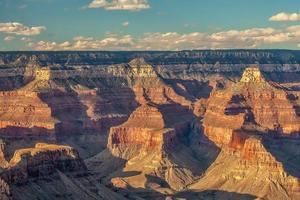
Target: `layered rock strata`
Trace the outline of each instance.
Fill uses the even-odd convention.
[[[108,143],[108,147],[118,156],[123,157],[121,152],[126,152],[130,148],[146,151],[151,151],[155,149],[162,149],[168,148],[175,144],[181,134],[183,134],[189,130],[189,122],[192,118],[189,112],[180,106],[172,105],[167,105],[157,106],[149,104],[144,104],[136,109],[130,116],[128,120],[123,124],[119,126],[110,128],[110,131]],[[128,155],[131,157],[136,154],[132,155]]]
[[[50,107],[39,98],[37,93],[25,91],[15,91],[11,92],[0,92],[0,125],[1,129],[0,131],[2,136],[11,137],[21,137],[26,134],[33,135],[50,135],[54,133],[54,129],[56,121],[52,116],[52,112]]]
[[[300,127],[300,119],[296,112],[295,106],[289,98],[289,91],[274,86],[274,84],[266,82],[257,68],[248,68],[245,72],[240,82],[236,84],[231,88],[225,90],[213,91],[209,100],[208,105],[203,124],[204,128],[204,133],[213,141],[220,145],[224,144],[227,145],[230,143],[234,131],[240,129],[253,129],[263,133],[275,133],[278,135],[290,135],[299,131]]]
[[[9,184],[23,183],[27,182],[31,178],[35,178],[44,177],[54,173],[58,170],[65,172],[78,172],[85,173],[86,168],[83,162],[79,156],[76,150],[68,146],[53,145],[41,143],[37,143],[34,148],[21,149],[16,151],[11,159],[7,164],[4,171],[0,175],[2,179],[6,181]]]
[[[291,101],[291,93],[294,97],[295,93],[274,83],[265,80],[258,68],[247,68],[240,81],[231,88],[223,90],[214,91],[209,98],[207,110],[204,116],[203,124],[204,128],[203,133],[221,149],[221,152],[216,160],[208,169],[203,177],[189,188],[194,189],[212,189],[217,188],[222,190],[255,195],[260,198],[273,199],[271,198],[284,199],[297,199],[300,195],[300,189],[299,180],[296,174],[290,171],[288,166],[277,148],[274,144],[283,138],[291,138],[299,132],[300,119],[295,110],[295,102]],[[286,145],[292,144],[298,140],[292,141],[288,139]],[[216,177],[212,174],[218,174],[219,178]],[[226,171],[221,168],[226,168]]]

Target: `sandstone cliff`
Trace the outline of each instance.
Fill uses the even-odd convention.
[[[45,194],[52,198],[69,199],[101,199],[108,196],[112,199],[130,198],[162,199],[168,197],[193,198],[200,197],[243,199],[259,198],[270,199],[299,199],[300,158],[299,141],[300,116],[299,83],[299,53],[295,51],[251,50],[231,51],[136,52],[56,52],[48,53],[36,52],[0,53],[0,90],[0,136],[6,144],[1,143],[0,157],[3,177],[0,184],[0,192],[9,199],[12,195],[21,200],[24,193],[24,199],[40,198],[45,199]],[[73,148],[62,146],[39,144],[33,148],[31,146],[40,141],[72,145]],[[89,173],[74,148],[85,158]],[[246,67],[254,64],[259,67]],[[112,189],[120,194],[113,193]]]
[[[296,112],[294,104],[290,99],[290,95],[296,95],[296,93],[289,90],[274,83],[266,81],[258,68],[247,68],[240,81],[231,88],[223,90],[217,90],[212,93],[208,101],[208,105],[203,122],[203,134],[221,148],[221,152],[215,162],[209,167],[204,176],[195,183],[190,186],[190,189],[197,190],[218,189],[254,195],[261,198],[272,199],[295,199],[299,198],[299,182],[298,175],[289,170],[285,160],[276,152],[279,151],[278,146],[274,144],[285,138],[296,138],[299,130],[299,117]],[[286,145],[292,144],[290,139],[286,139]],[[294,142],[298,142],[297,138]]]
[[[83,162],[76,151],[72,148],[67,146],[52,145],[40,143],[37,143],[34,148],[21,149],[16,151],[10,161],[4,167],[5,171],[1,173],[1,178],[5,180],[8,184],[25,183],[31,178],[47,176],[59,170],[63,172],[70,172],[74,171],[81,172],[85,172],[86,168]]]

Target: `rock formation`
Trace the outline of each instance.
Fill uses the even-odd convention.
[[[149,104],[145,104],[136,109],[130,116],[128,120],[123,124],[117,127],[112,127],[110,131],[108,143],[108,147],[118,156],[126,158],[134,156],[136,154],[124,156],[123,157],[122,152],[128,151],[128,148],[131,148],[146,151],[152,151],[156,149],[162,150],[176,144],[179,135],[189,131],[189,121],[191,120],[191,116],[189,112],[179,106],[173,105],[167,105],[157,106]],[[175,115],[180,114],[180,117]],[[130,152],[134,152],[132,149]]]
[[[4,198],[27,199],[158,199],[172,198],[253,199],[299,199],[300,156],[299,145],[300,114],[299,85],[299,57],[298,52],[238,50],[234,51],[133,52],[69,52],[37,53],[33,52],[8,54],[0,52],[0,138],[0,163],[1,169],[0,192]],[[245,68],[257,62],[269,64]],[[79,155],[85,158],[84,163]],[[63,146],[55,144],[67,144]]]
[[[40,135],[46,134],[50,135],[54,133],[53,131],[55,124],[55,119],[52,117],[51,108],[39,98],[37,94],[33,92],[21,91],[15,91],[11,92],[1,92],[0,95],[0,110],[0,125],[1,129],[0,131],[2,136],[13,137],[21,137],[23,134]],[[18,131],[18,127],[20,129],[24,129],[24,131]]]
[[[86,168],[83,162],[76,151],[72,148],[67,146],[52,145],[41,143],[37,143],[34,148],[20,149],[16,150],[13,156],[6,166],[4,166],[5,170],[1,175],[1,178],[10,184],[25,183],[31,178],[47,176],[56,172],[57,169],[63,172],[70,172],[74,171],[81,172],[85,172]]]
[[[274,147],[270,147],[270,142],[280,141],[282,137],[293,137],[293,134],[299,132],[299,118],[292,103],[289,98],[291,92],[271,82],[266,81],[258,68],[247,68],[244,73],[240,81],[231,88],[223,90],[214,91],[208,101],[208,105],[203,122],[204,129],[202,133],[221,148],[221,152],[216,160],[208,169],[204,177],[190,187],[192,189],[203,190],[216,188],[224,190],[255,195],[261,198],[271,199],[276,197],[278,199],[295,199],[299,198],[299,179],[289,172],[279,156],[275,151]],[[211,174],[218,174],[219,178],[215,177]],[[226,172],[221,168],[227,168]]]
[[[247,68],[240,82],[236,84],[230,89],[216,91],[211,94],[208,105],[203,124],[205,129],[205,134],[218,144],[223,143],[228,145],[231,140],[234,131],[242,128],[246,129],[251,127],[265,133],[275,133],[279,135],[289,135],[298,132],[300,127],[299,125],[300,119],[296,112],[295,107],[289,98],[289,91],[276,87],[264,80],[260,72],[257,68]]]
[[[0,183],[1,181],[0,188],[1,198],[14,199],[20,199],[19,194],[15,192],[15,187],[20,188],[24,187],[32,181],[35,180],[41,180],[45,178],[50,178],[56,175],[59,170],[59,173],[71,173],[82,176],[86,176],[87,172],[87,169],[83,161],[79,156],[76,150],[68,146],[64,146],[52,144],[38,143],[32,148],[20,149],[16,150],[13,156],[10,161],[6,161],[5,158],[1,158],[2,168],[0,175]],[[26,199],[25,195],[22,197]]]

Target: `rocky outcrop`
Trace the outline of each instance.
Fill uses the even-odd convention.
[[[165,83],[163,79],[161,79],[153,67],[142,58],[138,58],[133,60],[127,64],[115,65],[109,66],[107,69],[108,73],[114,76],[118,77],[122,77],[126,79],[128,84],[132,89],[136,97],[135,99],[138,103],[143,104],[150,101],[156,104],[165,104],[171,101],[173,101],[179,104],[186,106],[191,106],[191,102],[187,100],[184,96],[181,96],[176,93],[173,88]]]
[[[2,136],[13,137],[20,137],[20,134],[39,135],[50,135],[54,133],[53,130],[55,126],[55,120],[52,116],[51,108],[39,98],[37,93],[32,92],[28,91],[15,91],[11,92],[0,92],[0,126],[1,128],[0,133]],[[18,129],[16,128],[27,129],[27,131],[22,131],[25,133],[21,133],[15,129]]]
[[[278,162],[274,156],[270,153],[268,151],[264,146],[261,138],[250,137],[249,138],[245,140],[242,150],[242,159],[241,163],[244,167],[248,167],[251,165],[260,168],[266,168],[266,170],[271,171],[279,172],[283,173],[284,169],[282,163]]]
[[[133,112],[125,123],[110,129],[108,143],[108,148],[111,154],[117,157],[125,160],[126,164],[123,170],[125,172],[138,171],[142,172],[138,175],[124,178],[122,174],[110,181],[117,187],[125,187],[125,185],[135,188],[145,188],[153,184],[162,184],[150,177],[156,177],[168,183],[172,189],[179,190],[183,188],[194,180],[196,173],[189,166],[185,165],[183,159],[195,166],[197,162],[185,148],[180,149],[181,143],[190,132],[192,122],[194,118],[192,111],[177,104],[162,104],[158,105],[150,102],[140,106]],[[184,153],[179,153],[181,149]]]
[[[2,170],[1,175],[0,192],[9,196],[11,190],[26,194],[26,199],[32,199],[32,190],[37,193],[42,200],[44,193],[54,198],[56,193],[49,194],[49,190],[62,194],[62,199],[73,193],[82,199],[91,198],[97,199],[99,190],[90,186],[94,179],[125,190],[128,195],[135,192],[139,198],[143,190],[145,197],[161,198],[187,188],[202,191],[223,191],[247,194],[260,198],[271,199],[298,199],[299,187],[299,147],[300,110],[299,89],[299,56],[297,51],[238,50],[232,51],[135,52],[54,52],[50,53],[20,52],[8,55],[0,52],[0,86],[3,90],[0,95],[0,135],[7,143],[9,152],[5,150],[5,144],[0,144],[0,155]],[[85,177],[80,180],[68,174],[79,175],[87,170],[75,150],[71,148],[52,145],[40,144],[33,148],[22,149],[43,140],[44,136],[54,143],[66,143],[78,148],[85,157],[94,156],[86,161],[94,178]],[[18,149],[10,162],[5,160],[14,149]],[[260,62],[259,67],[246,67],[256,62]],[[95,192],[86,192],[85,184]],[[63,185],[68,186],[71,192],[66,192]],[[282,84],[274,83],[278,79]],[[49,179],[42,179],[49,175]]]
[[[48,137],[54,137],[54,133],[58,136],[63,136],[67,134],[72,134],[79,135],[83,133],[106,133],[108,129],[112,126],[118,125],[124,122],[132,111],[137,107],[138,103],[143,104],[146,102],[151,101],[158,104],[174,102],[187,106],[191,106],[191,102],[179,95],[159,77],[154,68],[143,59],[139,58],[133,60],[127,64],[114,65],[100,69],[106,74],[100,81],[97,72],[91,75],[85,74],[85,70],[89,71],[94,69],[78,69],[78,73],[71,76],[60,77],[55,75],[56,71],[52,69],[35,65],[33,66],[34,74],[34,79],[23,87],[11,92],[2,92],[3,100],[3,113],[0,118],[0,125],[3,130],[3,134],[12,137],[22,137],[20,132],[29,132],[28,134],[39,136],[43,134]],[[14,100],[19,99],[20,103]],[[66,72],[71,73],[72,70]]]
[[[9,184],[16,184],[25,183],[31,178],[38,178],[47,176],[52,174],[59,170],[63,172],[74,172],[85,173],[86,168],[83,162],[79,156],[76,150],[68,146],[52,145],[51,144],[37,143],[34,148],[20,149],[15,151],[14,155],[5,167],[5,171],[2,172],[0,176],[4,180]]]
[[[298,132],[300,127],[300,119],[297,114],[294,104],[289,100],[289,92],[283,88],[279,88],[273,83],[266,82],[257,68],[248,68],[243,75],[240,82],[236,84],[231,88],[225,90],[221,90],[213,92],[208,102],[207,110],[204,119],[204,131],[207,136],[218,145],[226,144],[227,146],[230,142],[234,131],[240,129],[252,129],[264,133],[275,133],[278,135],[289,135]]]
[[[188,131],[189,127],[189,120],[192,119],[187,110],[185,110],[179,106],[173,105],[157,106],[149,104],[145,104],[136,109],[125,123],[117,127],[112,127],[110,130],[108,142],[108,148],[112,151],[114,155],[128,159],[142,152],[147,152],[159,149],[162,151],[176,144],[178,137]],[[181,115],[179,118],[175,117],[175,113]],[[126,153],[130,152],[130,154]]]
[[[61,173],[74,174],[82,176],[86,176],[87,169],[83,161],[79,156],[76,150],[68,146],[59,145],[42,143],[38,143],[32,148],[20,149],[16,150],[13,156],[10,161],[6,161],[4,157],[1,157],[0,187],[0,195],[1,199],[15,199],[15,197],[20,195],[16,191],[35,180],[35,181],[42,180],[48,177],[48,183],[54,181],[50,181],[51,177],[57,175],[57,172]],[[40,194],[31,194],[31,196],[37,196]],[[5,151],[4,146],[1,151]],[[25,195],[23,198],[27,198]]]
[[[221,152],[215,162],[209,167],[204,176],[190,187],[192,190],[203,190],[216,188],[229,191],[254,195],[260,198],[271,199],[299,199],[300,191],[298,175],[290,171],[278,148],[275,144],[284,138],[293,138],[294,134],[299,132],[299,126],[300,122],[294,106],[295,102],[291,101],[291,96],[295,97],[295,93],[272,82],[266,81],[259,69],[251,67],[245,70],[241,80],[232,87],[227,89],[214,91],[211,95],[208,101],[207,111],[204,116],[203,125],[203,134],[216,145],[221,148]],[[285,146],[300,141],[287,139]],[[214,174],[218,174],[217,178]]]
[[[291,175],[284,164],[278,160],[278,159],[274,154],[270,152],[270,149],[266,148],[263,139],[258,136],[248,136],[246,137],[240,137],[240,143],[239,150],[228,147],[223,147],[221,152],[215,162],[210,165],[210,166],[201,179],[192,184],[189,188],[194,191],[199,191],[216,188],[221,190],[253,195],[265,199],[298,199],[300,196],[300,182],[298,177]]]
[[[242,83],[265,83],[266,85],[266,82],[262,74],[261,73],[259,68],[253,67],[254,68],[249,68],[245,69],[245,71],[243,73],[242,77],[240,81]]]

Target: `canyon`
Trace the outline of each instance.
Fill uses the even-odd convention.
[[[279,50],[224,50],[204,51],[156,52],[0,52],[0,59],[0,191],[1,199],[283,199],[300,199],[300,98],[300,52]]]

